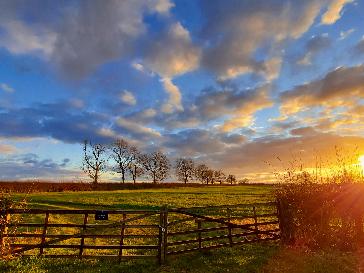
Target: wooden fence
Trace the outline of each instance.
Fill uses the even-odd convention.
[[[174,255],[188,252],[267,240],[275,240],[280,238],[278,217],[275,203],[263,203],[259,204],[245,204],[229,206],[220,206],[185,208],[168,208],[164,207],[159,210],[111,210],[105,211],[91,210],[13,209],[2,211],[0,217],[0,245],[2,255],[16,255],[29,256],[40,255],[46,257],[68,257],[89,258],[104,257],[121,259],[148,258],[157,259],[159,263],[163,263],[169,255]]]

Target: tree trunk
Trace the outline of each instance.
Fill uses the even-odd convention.
[[[125,171],[122,167],[121,171],[122,173],[122,182],[124,185],[125,181]]]
[[[136,184],[136,180],[137,168],[138,167],[134,166],[133,180],[134,184]]]
[[[98,173],[99,171],[97,167],[95,171],[94,179],[93,183],[96,184],[98,183]]]

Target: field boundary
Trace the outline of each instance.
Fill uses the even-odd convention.
[[[163,207],[157,210],[99,210],[31,209],[10,209],[1,211],[0,218],[0,244],[2,257],[8,255],[56,257],[91,258],[115,258],[119,259],[152,258],[157,260],[160,264],[164,263],[169,255],[178,255],[184,253],[270,240],[278,240],[280,236],[279,220],[276,202],[185,208],[171,208]],[[68,221],[56,222],[62,217],[68,217]],[[99,251],[102,253],[93,253]]]

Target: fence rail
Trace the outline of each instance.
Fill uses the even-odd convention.
[[[280,238],[280,232],[276,203],[260,203],[258,204],[248,204],[170,209],[164,207],[159,210],[109,210],[105,211],[95,210],[11,209],[2,211],[0,215],[0,239],[1,255],[18,255],[29,256],[40,255],[46,257],[63,257],[94,258],[99,257],[124,259],[143,258],[155,258],[162,264],[168,256],[190,252],[268,240],[276,240]]]

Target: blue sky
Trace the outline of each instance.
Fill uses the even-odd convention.
[[[0,179],[33,179],[80,180],[85,178],[80,169],[82,154],[81,142],[86,138],[94,142],[110,143],[121,137],[145,152],[161,148],[172,160],[177,157],[191,157],[212,167],[256,181],[264,181],[276,168],[285,169],[276,157],[288,162],[298,156],[308,167],[312,167],[314,156],[330,157],[335,146],[364,153],[363,123],[364,119],[364,0],[323,0],[293,1],[283,0],[255,1],[233,0],[197,1],[167,0],[100,1],[0,0]],[[118,178],[110,174],[103,176],[105,180]]]

